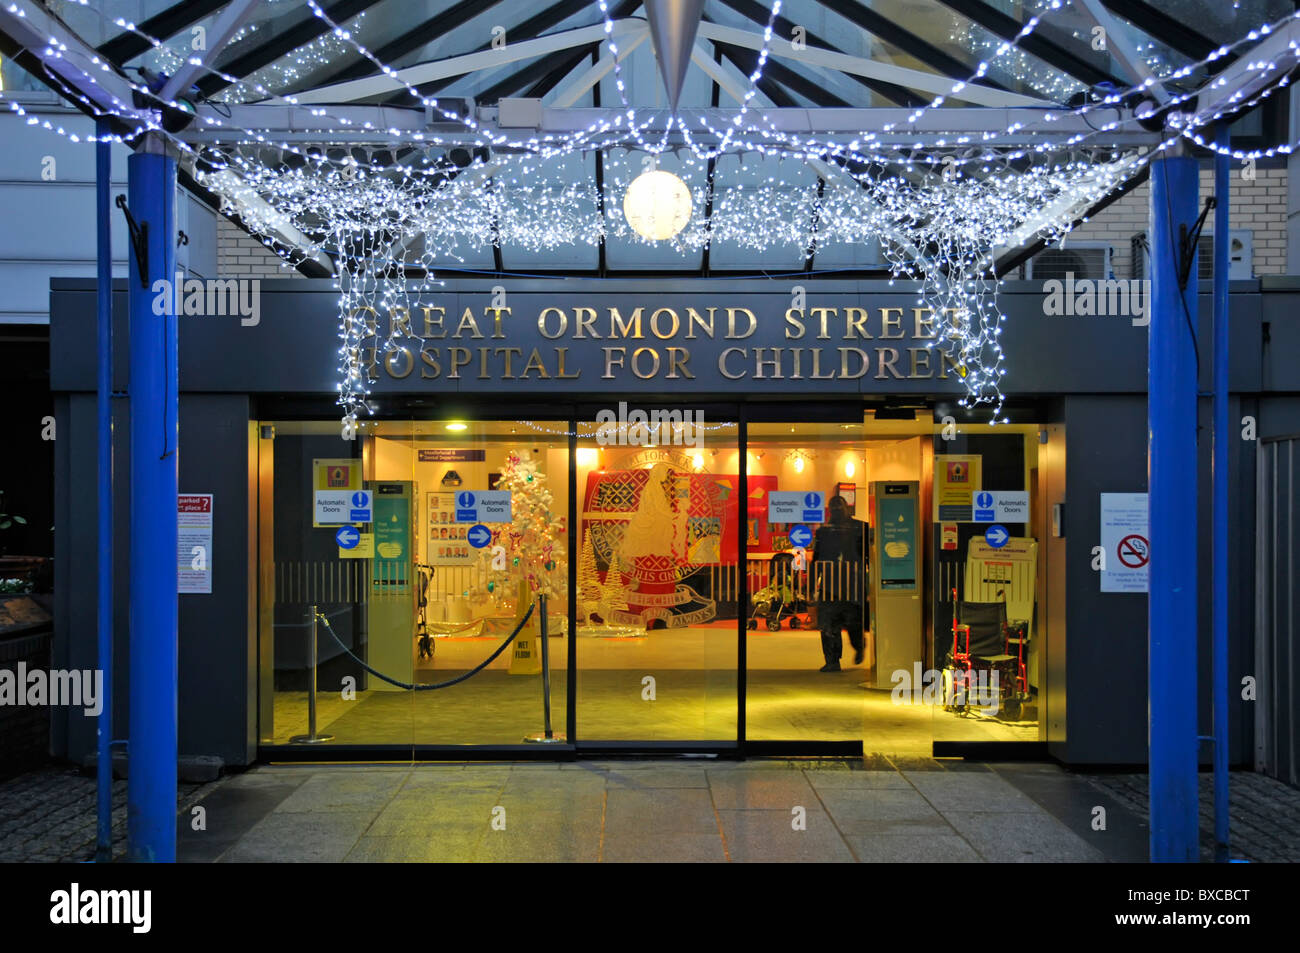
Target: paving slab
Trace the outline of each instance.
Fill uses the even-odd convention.
[[[466,831],[442,831],[425,838],[406,836],[363,836],[344,859],[349,863],[392,863],[469,862],[474,859],[482,833]]]
[[[637,770],[612,770],[606,776],[606,783],[608,788],[641,789],[702,789],[708,787],[708,780],[706,772],[702,766],[687,768],[668,767],[657,771],[641,769]]]
[[[847,789],[901,789],[912,790],[913,786],[907,778],[899,772],[891,770],[864,770],[862,771],[828,772],[806,772],[805,777],[814,789],[820,792]]]
[[[718,810],[751,808],[791,810],[795,806],[807,807],[816,803],[816,793],[801,772],[776,773],[762,772],[724,773],[709,771],[707,775],[714,805]]]
[[[672,833],[688,833],[709,834],[718,838],[717,820],[709,791],[704,788],[672,790],[667,789],[645,790],[614,788],[608,791],[605,815],[605,831],[623,834],[643,833],[649,836]]]
[[[955,811],[1022,813],[1040,810],[1036,803],[1002,778],[989,771],[940,773],[932,772],[903,772],[908,781],[940,812]]]
[[[314,773],[277,806],[276,811],[303,813],[363,810],[381,806],[401,788],[408,772],[378,771],[373,774],[351,773],[337,775],[327,772]]]
[[[971,844],[984,860],[1001,863],[1046,862],[1066,862],[1071,863],[1102,862],[1106,859],[1101,852],[1082,840],[1057,820],[1044,812],[1032,813],[979,812],[952,812],[944,814],[947,821]]]
[[[978,862],[982,859],[972,847],[960,836],[951,833],[929,835],[908,834],[887,836],[873,835],[848,835],[846,839],[859,860],[864,863],[969,863]]]
[[[601,859],[607,863],[680,863],[725,862],[727,858],[715,825],[713,833],[662,832],[655,834],[636,832],[617,834],[606,833],[602,847]]]
[[[795,829],[792,811],[772,810],[720,810],[719,814],[727,850],[733,862],[771,862],[794,863],[851,862],[855,859],[844,839],[823,810],[810,808],[802,818],[803,829]]]
[[[374,819],[374,811],[296,813],[276,811],[270,814],[255,825],[218,859],[222,862],[340,862],[347,856]]]

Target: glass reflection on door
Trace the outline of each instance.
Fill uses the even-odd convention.
[[[316,722],[322,745],[517,745],[544,726],[540,660],[541,614],[538,610],[508,645],[521,613],[545,592],[552,723],[562,730],[566,713],[568,443],[565,422],[512,423],[447,420],[443,421],[373,421],[362,427],[355,442],[342,441],[335,423],[278,422],[261,451],[274,461],[261,480],[274,505],[261,507],[264,554],[262,565],[262,661],[260,735],[263,744],[299,744],[307,732],[311,671],[311,606],[316,606]],[[369,493],[370,509],[320,519],[319,501],[329,479],[338,479],[340,491]],[[508,494],[509,506],[489,512],[477,504],[484,491]]]
[[[576,459],[579,524],[577,534],[577,730],[582,741],[735,741],[737,730],[738,521],[743,510],[737,451],[738,428],[734,422],[701,421],[681,409],[660,411],[661,419],[647,409],[647,422],[628,414],[611,422],[612,413],[579,422]]]
[[[864,683],[872,674],[865,592],[867,579],[865,502],[857,493],[862,474],[861,423],[750,423],[748,431],[747,541],[746,570],[748,575],[746,737],[754,740],[813,741],[861,741],[864,733]]]

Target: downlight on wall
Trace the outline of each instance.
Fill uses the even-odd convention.
[[[648,240],[659,241],[669,239],[681,232],[689,221],[692,213],[692,196],[689,188],[682,179],[670,172],[655,169],[642,173],[630,183],[624,196],[623,211],[629,225],[638,235]]]

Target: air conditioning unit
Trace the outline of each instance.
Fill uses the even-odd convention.
[[[1228,252],[1230,280],[1253,278],[1253,230],[1238,229],[1229,231],[1229,247]],[[1202,232],[1198,244],[1198,277],[1203,280],[1213,279],[1213,235]]]
[[[1229,242],[1229,280],[1253,278],[1253,231],[1249,229],[1235,229],[1230,231]],[[1131,240],[1133,271],[1134,279],[1150,278],[1150,250],[1146,232],[1134,234]],[[1213,235],[1202,232],[1198,244],[1198,278],[1202,280],[1213,279]]]
[[[1105,280],[1112,277],[1112,248],[1108,242],[1083,242],[1068,242],[1064,247],[1048,247],[1026,262],[1025,277],[1030,280],[1041,281],[1056,279],[1065,280],[1071,273],[1075,279]]]

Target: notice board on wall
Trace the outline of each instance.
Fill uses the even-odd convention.
[[[982,488],[982,455],[936,454],[934,458],[934,521],[971,521],[973,516],[973,494]]]
[[[1100,574],[1100,592],[1148,592],[1150,550],[1148,524],[1148,495],[1144,493],[1101,493],[1100,498],[1100,542],[1104,558]]]
[[[178,494],[178,593],[194,593],[211,594],[212,585],[213,494]]]

